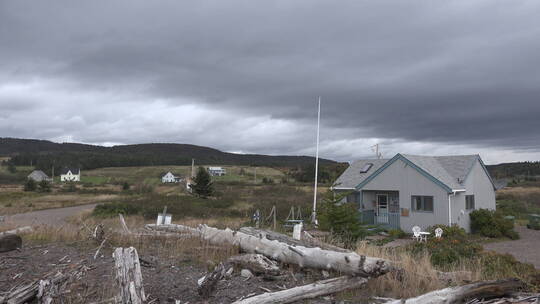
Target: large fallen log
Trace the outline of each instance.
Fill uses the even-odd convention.
[[[430,292],[423,295],[405,300],[395,300],[386,302],[385,304],[400,304],[404,303],[411,304],[440,304],[438,303],[450,304],[465,303],[474,299],[485,299],[498,298],[510,295],[518,291],[523,287],[523,283],[517,279],[509,279],[505,280],[487,281],[474,283],[456,287],[452,287]]]
[[[116,248],[113,254],[113,257],[115,261],[116,285],[117,285],[118,293],[116,297],[116,303],[129,304],[140,304],[146,301],[146,298],[143,286],[140,264],[136,248],[130,247],[128,248]]]
[[[293,264],[303,267],[317,269],[333,270],[341,273],[365,277],[376,277],[386,273],[391,270],[390,263],[385,260],[361,255],[351,252],[339,252],[321,249],[317,247],[311,248],[300,246],[291,245],[277,240],[269,240],[265,234],[254,235],[228,229],[222,230],[204,225],[194,228],[174,224],[157,226],[149,224],[146,229],[162,231],[188,233],[199,236],[203,239],[214,244],[222,244],[224,243],[239,246],[242,251],[248,253],[259,253],[271,259],[279,261],[288,264]]]
[[[281,291],[262,294],[234,302],[233,304],[267,304],[290,303],[302,300],[314,298],[339,292],[350,289],[359,288],[363,286],[367,283],[368,279],[359,277],[352,277],[344,276],[342,277],[334,278],[318,282]]]

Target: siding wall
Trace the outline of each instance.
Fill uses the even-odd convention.
[[[436,224],[448,224],[448,195],[446,191],[432,181],[425,177],[402,161],[397,160],[361,189],[364,190],[399,191],[400,208],[405,208],[409,209],[409,217],[401,217],[400,225],[402,230],[406,232],[410,232],[413,226],[418,225],[423,229]],[[433,196],[434,200],[434,213],[420,212],[411,211],[411,195],[426,195]],[[366,208],[371,207],[368,203],[376,198],[364,197],[364,203]]]
[[[496,207],[496,203],[495,192],[492,184],[482,167],[479,161],[476,161],[464,184],[466,191],[465,193],[461,193],[456,196],[452,203],[452,222],[457,224],[469,232],[470,232],[470,220],[469,213],[473,210],[466,210],[465,199],[465,195],[475,195],[475,209],[489,209],[494,210]]]

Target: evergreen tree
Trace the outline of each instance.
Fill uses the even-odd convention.
[[[334,237],[336,237],[342,241],[347,247],[353,247],[358,239],[366,235],[366,231],[360,224],[358,210],[356,205],[352,203],[342,203],[343,198],[345,198],[348,193],[340,194],[335,194],[331,191],[328,191],[324,198],[319,210],[319,222],[321,230],[330,231]]]
[[[205,198],[209,196],[213,195],[214,191],[213,186],[210,175],[203,167],[199,167],[195,178],[193,182],[190,186],[194,193],[201,197]]]
[[[8,161],[8,171],[11,173],[15,173],[17,170],[15,165],[12,161]]]

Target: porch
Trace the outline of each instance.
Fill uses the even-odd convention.
[[[389,229],[400,229],[400,214],[399,195],[399,191],[380,191],[362,190],[360,193],[360,207],[361,221],[365,224],[376,225],[380,225]]]

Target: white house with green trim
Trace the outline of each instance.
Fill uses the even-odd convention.
[[[470,232],[470,224],[469,213],[475,209],[495,209],[495,186],[484,164],[479,155],[435,156],[423,156],[398,154],[390,159],[371,159],[354,161],[336,181],[332,188],[334,192],[348,193],[346,201],[358,204],[362,221],[368,224],[378,224],[392,228],[399,228],[410,233],[412,226],[419,226],[424,229],[437,224],[451,225],[456,224]]]

